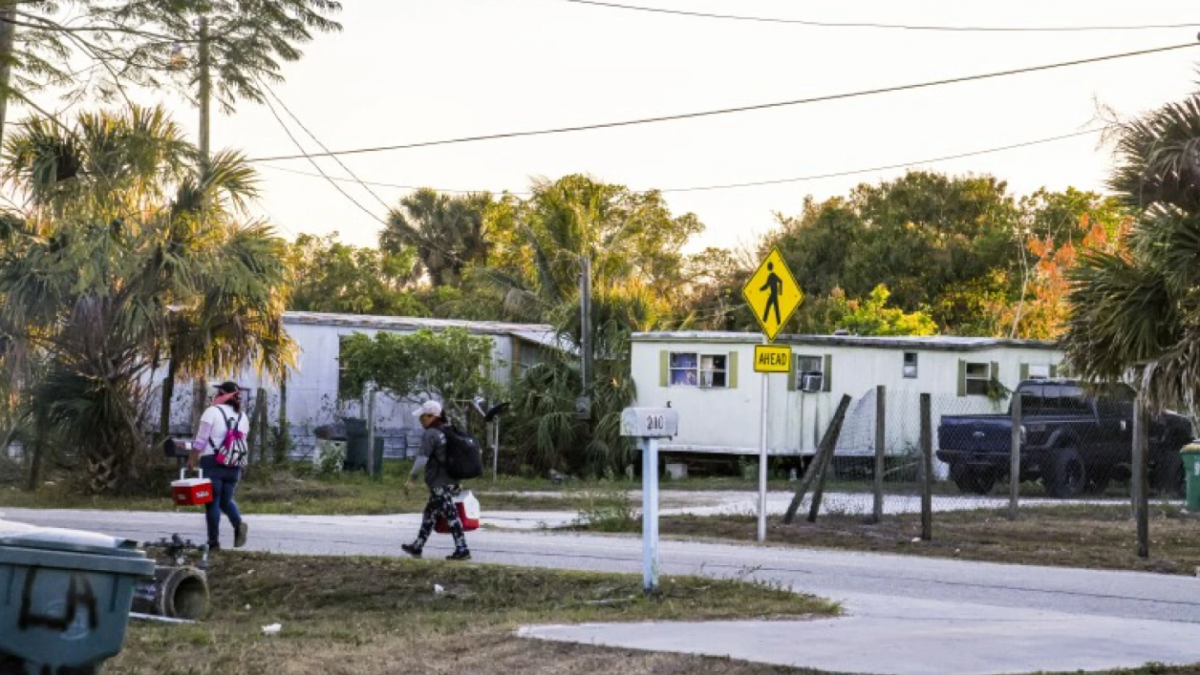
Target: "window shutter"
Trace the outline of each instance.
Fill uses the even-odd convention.
[[[1057,377],[1058,371],[1058,364],[1052,364],[1049,368],[1049,377],[1053,378]]]
[[[824,354],[823,381],[822,391],[827,392],[831,392],[832,376],[832,355],[828,354]]]
[[[726,380],[727,388],[733,389],[737,388],[738,378],[738,351],[732,351],[728,353],[727,364],[727,375]]]
[[[960,359],[958,362],[958,380],[957,395],[961,397],[966,396],[966,379],[967,365],[965,360]]]
[[[1022,381],[1029,379],[1030,366],[1026,363],[1021,363],[1019,369],[1019,379]]]
[[[1000,380],[1000,370],[998,362],[991,362],[990,366],[989,375],[989,379],[994,379],[998,381]]]
[[[667,387],[669,383],[669,352],[665,350],[660,350],[660,357],[659,371],[660,379],[660,387]]]
[[[791,366],[788,373],[787,387],[788,391],[794,391],[798,389],[797,366],[796,360],[793,353],[791,361]]]

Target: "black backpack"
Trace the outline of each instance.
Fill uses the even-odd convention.
[[[481,448],[477,440],[471,435],[453,425],[448,424],[440,427],[446,439],[445,455],[446,459],[445,469],[450,478],[457,481],[466,480],[479,477],[483,472],[483,464]]]

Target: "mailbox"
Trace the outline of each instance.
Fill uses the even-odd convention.
[[[621,420],[621,436],[644,438],[672,438],[678,434],[678,415],[675,410],[668,408],[640,408],[636,407],[623,409]]]

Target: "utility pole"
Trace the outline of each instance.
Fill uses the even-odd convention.
[[[7,105],[10,98],[11,72],[11,64],[13,56],[16,26],[15,24],[17,0],[0,0],[0,144],[3,140],[3,134],[6,122]]]
[[[577,407],[577,415],[584,419],[591,419],[591,401],[593,393],[592,383],[594,378],[594,352],[591,301],[591,280],[592,274],[590,256],[584,255],[581,260],[580,288],[581,296],[581,339],[582,363],[581,367],[582,391],[580,401]]]
[[[199,124],[199,143],[200,161],[202,170],[207,170],[210,157],[210,112],[211,84],[210,67],[211,55],[209,41],[209,31],[208,20],[206,16],[201,16],[198,20],[199,37],[198,64],[198,81],[199,89],[198,93],[200,117]]]
[[[202,16],[197,20],[198,36],[198,98],[200,115],[199,120],[199,172],[201,176],[208,172],[210,159],[210,108],[211,90],[209,28],[207,16]],[[203,413],[207,406],[207,387],[204,376],[193,380],[193,394],[191,424],[192,428],[196,428]]]

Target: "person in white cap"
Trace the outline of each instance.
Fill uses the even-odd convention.
[[[441,403],[428,399],[414,413],[424,430],[420,452],[405,486],[406,491],[411,489],[413,481],[423,470],[425,482],[430,492],[430,497],[424,509],[421,527],[413,544],[402,544],[401,549],[413,557],[419,558],[439,516],[447,520],[455,545],[455,551],[446,559],[457,561],[469,560],[471,556],[453,499],[458,487],[446,470],[446,437],[441,428],[447,423]]]

